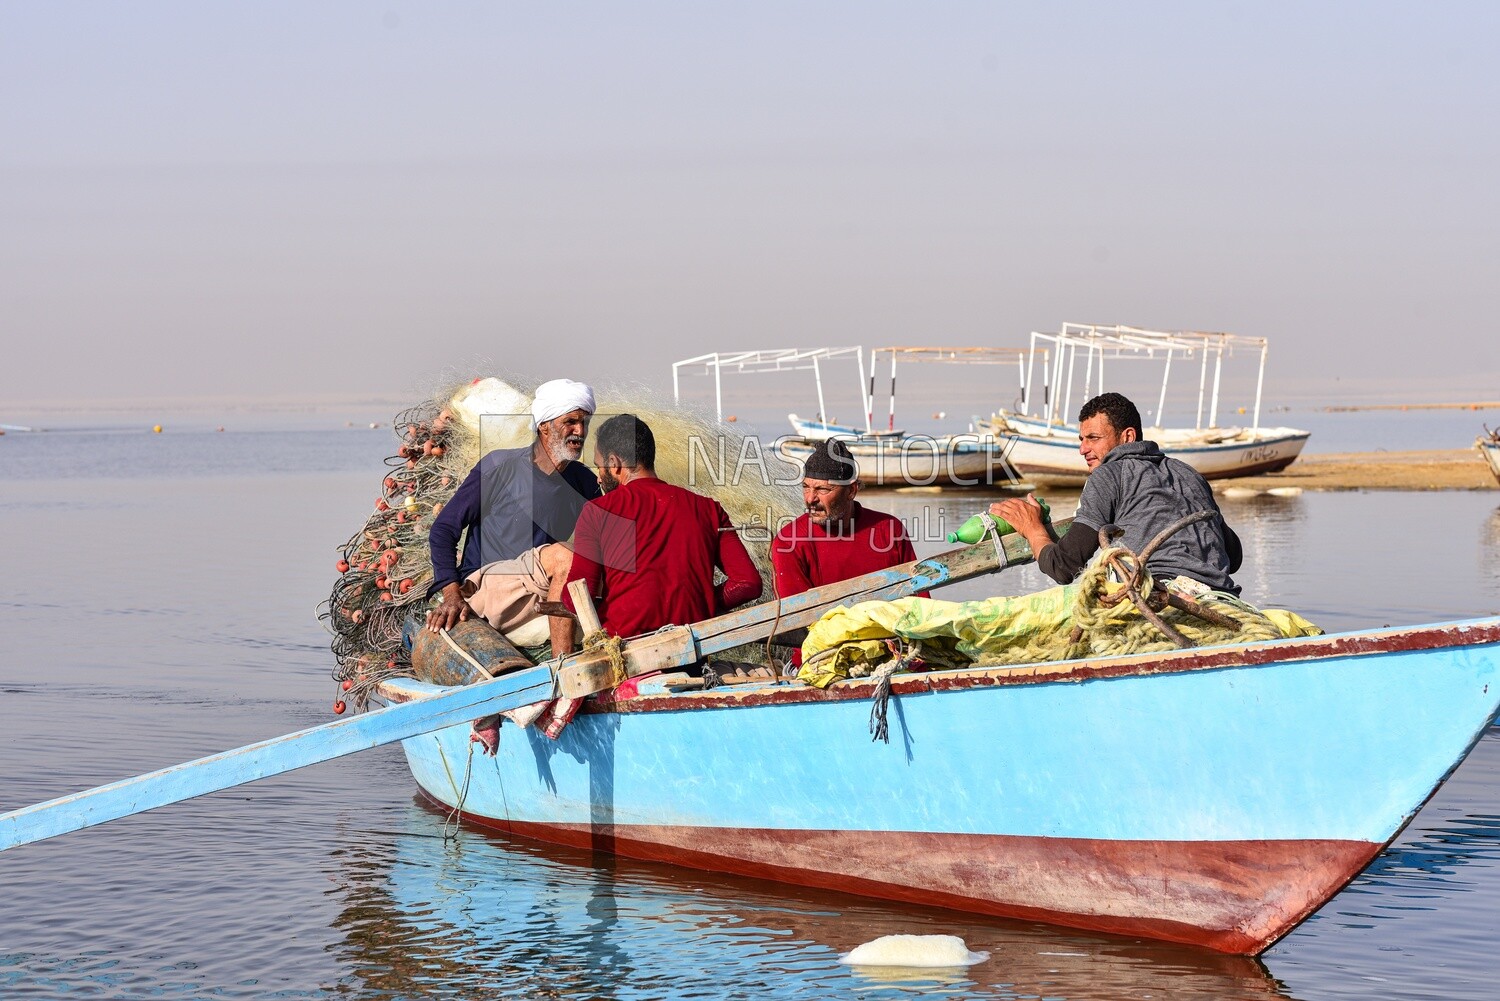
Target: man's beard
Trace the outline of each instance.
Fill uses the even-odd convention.
[[[585,438],[581,436],[569,436],[553,442],[548,449],[549,455],[554,464],[560,466],[572,461],[577,461],[581,456]]]
[[[615,489],[620,485],[619,482],[609,469],[602,467],[599,471],[598,479],[602,491],[606,493]]]
[[[840,530],[851,520],[853,512],[853,503],[850,501],[837,507],[807,507],[807,511],[810,521],[828,530]]]

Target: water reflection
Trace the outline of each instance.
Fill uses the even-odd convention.
[[[1234,575],[1248,601],[1274,607],[1289,607],[1295,599],[1290,597],[1282,579],[1286,575],[1287,554],[1300,551],[1307,514],[1307,506],[1300,495],[1287,497],[1263,494],[1247,497],[1219,497],[1218,502],[1226,520],[1240,538],[1243,549],[1243,565]]]
[[[1393,845],[1307,923],[1276,946],[1265,958],[1280,979],[1301,996],[1312,998],[1489,998],[1494,996],[1493,953],[1494,901],[1500,890],[1500,820],[1493,795],[1500,772],[1500,733],[1491,729]]]
[[[1481,534],[1481,542],[1486,550],[1490,565],[1495,566],[1500,560],[1500,507],[1497,507],[1489,516],[1482,527]]]
[[[1451,879],[1461,867],[1478,863],[1492,865],[1500,860],[1500,817],[1475,815],[1459,818],[1440,828],[1425,831],[1413,843],[1399,842],[1376,858],[1349,888],[1349,892],[1375,892],[1378,887],[1413,887],[1428,891],[1439,885],[1461,891],[1474,889],[1464,879]]]
[[[333,949],[362,984],[362,996],[421,997],[438,987],[462,997],[481,990],[499,996],[781,997],[850,994],[878,998],[925,994],[1012,999],[1041,997],[1087,1001],[1132,997],[1289,998],[1259,961],[1172,945],[1086,935],[1041,926],[875,902],[564,849],[465,829],[456,842],[442,842],[442,817],[413,809],[406,835],[343,839],[348,845],[340,858],[344,906],[335,923],[343,938]],[[960,935],[972,949],[990,952],[990,960],[969,969],[899,971],[845,967],[837,958],[862,943],[889,933]]]

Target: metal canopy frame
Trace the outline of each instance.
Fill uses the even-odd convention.
[[[897,361],[916,363],[1002,365],[1013,364],[1017,366],[1023,397],[1027,380],[1026,366],[1031,355],[1026,349],[988,346],[889,346],[872,349],[868,398],[873,409],[874,381],[879,358],[882,353],[890,354],[890,377],[888,431],[895,428],[894,414],[896,394],[896,379]],[[872,422],[873,414],[867,412],[867,427]]]
[[[735,373],[780,372],[812,369],[817,387],[819,422],[826,421],[821,366],[825,362],[853,357],[858,362],[861,402],[866,412],[868,431],[871,400],[865,393],[864,355],[862,346],[828,348],[786,349],[716,352],[674,362],[672,368],[674,402],[680,403],[680,378],[682,374],[712,374],[714,378],[717,420],[723,422],[722,389],[722,375],[727,370]]]
[[[1265,365],[1268,347],[1267,339],[1219,332],[1159,331],[1121,325],[1064,323],[1058,333],[1032,332],[1022,389],[1022,409],[1029,417],[1034,363],[1040,352],[1044,394],[1039,415],[1049,423],[1068,423],[1057,415],[1071,413],[1076,368],[1080,352],[1084,354],[1083,396],[1085,400],[1104,391],[1105,360],[1161,360],[1164,368],[1154,425],[1165,427],[1163,414],[1173,359],[1199,360],[1200,376],[1195,428],[1202,430],[1206,392],[1208,396],[1209,427],[1217,427],[1223,359],[1252,350],[1260,355],[1251,432],[1253,436],[1259,429]],[[1211,391],[1208,382],[1208,364],[1211,356],[1214,364]],[[1053,352],[1049,364],[1045,354]]]

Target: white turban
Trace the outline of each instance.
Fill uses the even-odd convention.
[[[555,419],[579,408],[591,416],[596,410],[593,391],[588,385],[567,379],[557,379],[542,384],[536,390],[532,406],[532,426],[534,430],[541,424]]]

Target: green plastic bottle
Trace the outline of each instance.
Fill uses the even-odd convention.
[[[962,543],[971,544],[979,542],[985,535],[987,527],[983,515],[975,515],[969,519],[955,531],[947,534],[948,543]],[[1002,518],[991,516],[996,532],[1000,536],[1013,533],[1016,529]],[[1041,509],[1043,523],[1050,523],[1050,506],[1044,498],[1036,498]]]

